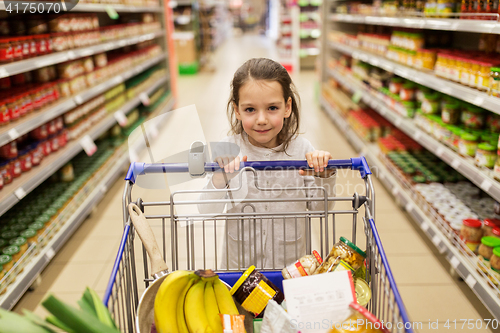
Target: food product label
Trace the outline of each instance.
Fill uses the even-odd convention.
[[[0,49],[0,60],[9,60],[13,58],[13,51],[12,47],[9,46],[8,48]]]
[[[273,298],[276,293],[276,291],[269,286],[266,282],[260,281],[258,285],[254,289],[241,305],[246,310],[255,314],[258,314],[262,312],[266,306],[269,300]]]
[[[347,263],[342,260],[340,262],[332,271],[352,271],[350,272],[354,273],[354,268]]]
[[[304,268],[300,262],[301,261],[297,261],[297,262],[291,265],[286,268],[288,272],[292,278],[297,278],[305,276],[309,276],[308,275]]]
[[[315,250],[313,250],[312,253],[318,261],[320,265],[324,262],[323,261],[321,257],[317,251]]]

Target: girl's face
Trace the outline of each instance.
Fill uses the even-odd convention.
[[[240,98],[239,105],[233,105],[236,113],[236,118],[242,122],[243,129],[248,135],[250,143],[258,147],[273,148],[277,147],[280,143],[278,142],[277,137],[283,127],[284,119],[290,117],[291,113],[292,100],[290,98],[285,102],[281,85],[275,81],[251,80],[240,87],[239,94]]]

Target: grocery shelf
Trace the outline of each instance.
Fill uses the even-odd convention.
[[[500,23],[495,20],[473,20],[455,19],[435,18],[413,17],[391,17],[370,15],[338,14],[331,14],[329,17],[330,20],[336,22],[343,22],[363,24],[390,26],[421,29],[472,32],[481,33],[500,34]]]
[[[396,200],[407,212],[436,247],[441,254],[445,255],[451,266],[464,280],[474,293],[497,320],[500,320],[500,299],[489,285],[487,281],[477,272],[477,268],[472,265],[469,261],[448,238],[440,231],[438,226],[430,219],[427,216],[413,199],[411,193],[401,185],[378,157],[379,149],[376,144],[367,144],[354,132],[336,109],[321,95],[320,102],[323,108],[352,145],[361,155],[365,156],[371,167],[376,167],[378,178],[387,189],[394,196]]]
[[[26,291],[51,260],[57,252],[71,236],[99,202],[107,191],[113,184],[123,171],[129,164],[129,151],[123,154],[109,173],[105,176],[99,185],[90,193],[86,199],[74,214],[65,223],[50,242],[26,265],[22,273],[17,276],[15,282],[9,285],[5,294],[0,297],[0,307],[8,310],[12,309]],[[166,112],[172,109],[175,101],[171,96],[160,110],[154,112]],[[143,145],[139,143],[133,146],[132,149],[137,156],[143,149]]]
[[[2,65],[0,68],[0,78],[2,78],[30,71],[56,64],[88,56],[127,46],[154,39],[165,35],[164,31],[160,30],[161,31],[154,32],[132,37],[111,41],[87,47],[53,53],[42,56],[14,62],[10,64]],[[1,1],[0,4],[4,4]]]
[[[0,146],[18,138],[18,137],[59,116],[105,91],[110,89],[115,86],[136,75],[142,71],[154,65],[164,59],[165,55],[161,55],[144,63],[133,69],[110,79],[73,97],[65,99],[55,104],[45,108],[30,115],[20,121],[17,121],[2,128],[0,135]]]
[[[420,70],[414,69],[387,59],[381,56],[336,42],[328,42],[331,48],[350,55],[354,58],[363,61],[380,68],[417,83],[462,100],[499,114],[500,114],[500,99],[479,91],[451,81],[439,78],[430,72],[425,72]]]
[[[464,158],[448,147],[423,131],[416,126],[412,120],[402,117],[393,110],[383,101],[372,94],[368,88],[352,79],[350,79],[334,70],[328,69],[328,74],[354,93],[361,92],[362,100],[368,105],[398,128],[460,173],[497,201],[500,201],[500,183],[493,178],[490,171],[479,168],[475,165],[471,159]]]
[[[4,213],[40,184],[63,166],[83,149],[79,140],[88,134],[93,139],[97,138],[116,123],[115,115],[110,115],[97,124],[90,130],[85,133],[77,140],[71,141],[62,149],[55,153],[48,156],[43,160],[41,165],[22,175],[10,184],[5,186],[0,193],[0,216]],[[141,103],[141,98],[138,96],[124,104],[120,109],[124,114],[128,113]],[[167,78],[162,78],[149,87],[143,92],[149,95],[162,85],[167,82]]]
[[[108,8],[112,8],[118,13],[122,12],[127,13],[136,12],[140,13],[145,12],[159,12],[163,11],[163,8],[158,6],[135,6],[131,5],[109,4],[104,4],[82,3],[78,2],[75,6],[61,6],[61,11],[84,12],[106,12]],[[37,1],[22,1],[22,8],[24,8],[24,4],[28,4],[28,6],[32,3],[37,5],[41,2]],[[5,11],[6,9],[4,1],[0,1],[0,11]],[[59,3],[65,3],[60,1],[59,1]],[[48,0],[43,2],[49,2]]]

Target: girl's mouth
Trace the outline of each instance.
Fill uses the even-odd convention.
[[[266,130],[254,130],[257,132],[261,134],[262,134],[266,133],[270,131],[270,129]]]

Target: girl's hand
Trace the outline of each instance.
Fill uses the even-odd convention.
[[[241,160],[239,156],[220,156],[215,159],[215,162],[217,162],[222,170],[214,173],[212,179],[213,186],[219,189],[225,188],[231,179],[237,176],[238,172],[234,172],[239,170],[240,166],[240,162],[247,162],[247,156],[243,156]]]
[[[331,177],[335,174],[335,170],[326,170],[325,168],[328,164],[328,160],[332,159],[332,155],[328,151],[315,150],[317,151],[310,152],[306,154],[306,159],[309,166],[313,170],[299,170],[299,174],[302,176],[315,176],[325,178]]]

